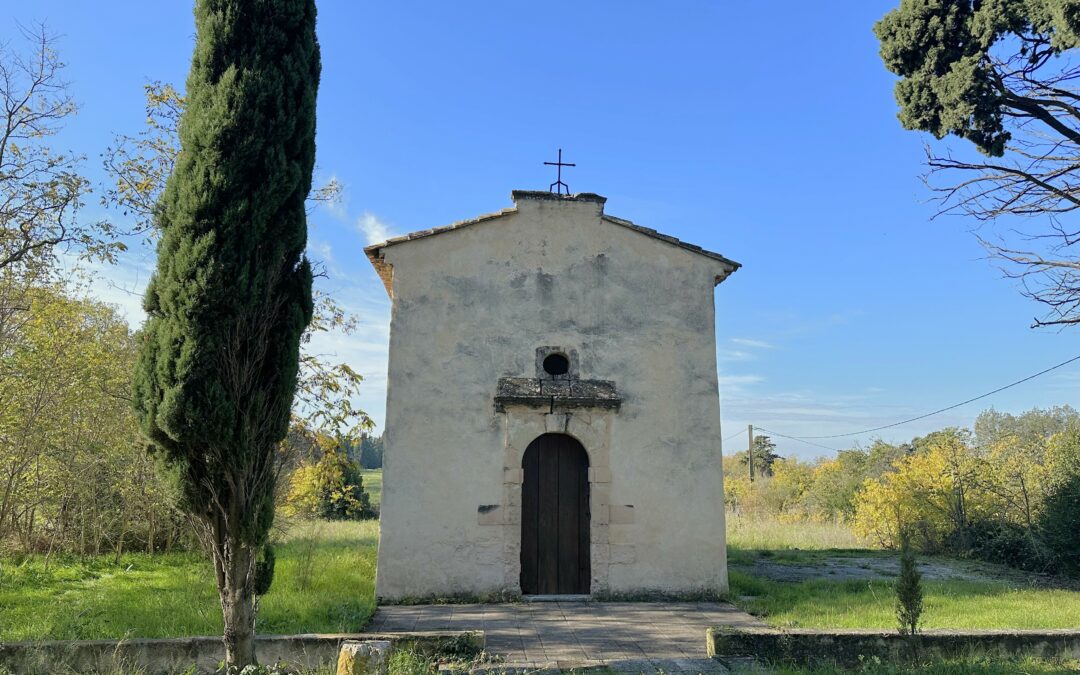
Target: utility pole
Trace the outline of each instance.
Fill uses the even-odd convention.
[[[754,469],[753,446],[754,442],[753,427],[751,423],[748,427],[748,456],[749,479],[751,483],[754,481]]]

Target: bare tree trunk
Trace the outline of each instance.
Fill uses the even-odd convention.
[[[27,551],[33,552],[33,535],[36,518],[36,506],[30,509],[27,518],[25,539],[26,543],[25,546]]]
[[[225,659],[227,665],[238,669],[257,663],[255,652],[255,619],[256,613],[254,585],[255,552],[249,547],[223,534],[215,537],[214,559],[218,582],[219,595],[223,612]]]
[[[1023,498],[1025,524],[1029,531],[1033,528],[1032,516],[1031,501],[1023,474],[1018,475],[1022,498]]]
[[[3,496],[0,500],[0,538],[4,537],[6,530],[6,524],[15,507],[13,507],[15,483],[17,475],[14,462],[10,470],[9,469]]]
[[[240,667],[256,663],[254,622],[255,620],[254,595],[242,589],[231,594],[229,601],[223,601],[225,624],[224,638],[226,662]]]
[[[153,555],[155,551],[155,520],[154,513],[151,509],[148,523],[147,546],[147,552],[151,555]]]
[[[115,548],[114,563],[118,565],[121,561],[125,537],[128,530],[129,522],[126,507],[121,509],[120,526]]]

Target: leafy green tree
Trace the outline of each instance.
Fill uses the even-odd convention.
[[[918,439],[908,444],[893,445],[877,438],[865,452],[866,460],[864,471],[867,478],[878,478],[884,473],[893,470],[895,462],[911,454],[915,451],[913,443],[918,441]]]
[[[847,520],[854,515],[856,494],[867,479],[867,453],[858,449],[840,450],[835,458],[823,460],[814,470],[812,478],[807,490],[806,499],[814,510],[823,515]]]
[[[360,454],[359,461],[362,467],[366,469],[381,469],[383,465],[383,439],[381,435],[377,436],[373,436],[369,434],[365,434],[361,440]]]
[[[989,409],[979,415],[975,423],[975,436],[986,467],[975,476],[979,486],[996,494],[1000,503],[994,519],[1017,527],[1033,535],[1033,521],[1049,490],[1069,473],[1054,461],[1051,443],[1054,439],[1068,432],[1080,431],[1080,416],[1067,405],[1044,410],[1034,409],[1016,416]],[[997,527],[998,531],[1011,532],[1002,525]]]
[[[133,235],[145,235],[151,242],[158,235],[158,224],[155,219],[156,209],[180,151],[179,124],[188,103],[187,97],[170,83],[156,81],[144,85],[146,121],[144,128],[135,135],[116,134],[113,144],[103,152],[103,167],[112,179],[112,184],[105,186],[102,202],[105,206],[118,209],[125,215],[133,219],[133,226],[127,233]],[[309,212],[318,204],[332,204],[340,201],[344,186],[335,178],[314,187],[307,197]]]
[[[769,436],[763,435],[754,436],[752,449],[754,473],[755,476],[771,476],[774,462],[782,458],[775,453],[776,446]],[[748,456],[745,451],[734,455],[738,464],[748,469]]]
[[[1075,576],[1080,576],[1080,539],[1077,535],[1080,530],[1080,471],[1074,469],[1053,488],[1042,506],[1036,528],[1041,541],[1049,551],[1059,570]],[[1073,443],[1077,443],[1079,439],[1074,436]]]
[[[113,307],[78,298],[79,286],[57,284],[33,288],[26,298],[28,306],[18,332],[0,355],[0,550],[10,547],[28,551],[73,551],[90,555],[111,549],[118,558],[128,548],[150,550],[169,547],[176,543],[183,524],[176,509],[176,488],[168,472],[160,472],[138,438],[138,428],[130,405],[131,381],[138,341]]]
[[[135,135],[118,135],[104,154],[103,164],[113,183],[105,188],[103,205],[120,211],[135,222],[129,234],[145,236],[147,241],[153,241],[161,234],[156,213],[167,179],[176,163],[180,150],[178,131],[180,121],[189,100],[171,84],[155,82],[145,85],[146,107],[146,126]],[[348,336],[355,331],[358,319],[343,308],[330,293],[316,289],[314,293],[314,314],[302,342],[299,381],[293,409],[293,423],[298,434],[306,436],[318,431],[351,436],[371,430],[375,425],[365,412],[354,405],[363,377],[344,362],[335,363],[312,349],[312,338],[321,333],[338,332]],[[344,189],[338,181],[332,179],[312,189],[307,198],[309,216],[315,204],[336,202]],[[316,263],[316,276],[325,276],[326,272]]]
[[[310,189],[315,152],[315,101],[320,69],[313,0],[200,0],[195,4],[196,42],[187,88],[188,104],[180,124],[180,150],[157,211],[161,230],[156,271],[145,294],[146,323],[135,381],[136,408],[143,431],[155,447],[180,468],[184,507],[193,516],[212,555],[223,613],[226,663],[234,669],[254,663],[256,592],[269,586],[258,565],[273,520],[278,447],[288,430],[297,377],[301,336],[312,317],[311,268],[304,254],[307,234],[305,200]]]
[[[1013,439],[1028,447],[1035,447],[1044,443],[1055,434],[1071,429],[1080,429],[1080,414],[1067,404],[1046,409],[1033,409],[1018,415],[1000,412],[993,409],[984,411],[976,418],[974,429],[976,443],[980,446],[989,446],[1007,439]]]
[[[90,184],[81,173],[82,157],[58,150],[52,141],[77,112],[77,106],[69,94],[64,75],[65,66],[55,48],[55,40],[42,25],[33,29],[19,28],[26,48],[18,49],[18,41],[0,43],[0,354],[10,347],[20,326],[27,322],[35,288],[46,287],[56,282],[60,253],[111,260],[114,252],[122,247],[114,238],[114,229],[106,222],[87,222],[79,213]]]
[[[1080,577],[1080,537],[1076,536],[1080,529],[1080,429],[1072,428],[1050,437],[1044,461],[1050,473],[1048,494],[1039,505],[1035,530],[1040,542],[1058,571],[1063,571],[1075,577]]]
[[[1021,280],[1024,294],[1046,306],[1046,316],[1035,319],[1035,325],[1080,324],[1080,265],[1076,254],[1079,231],[1063,217],[1080,207],[1080,91],[1074,85],[1080,74],[1080,64],[1067,53],[1080,45],[1080,8],[1075,0],[904,0],[874,26],[885,66],[900,78],[895,87],[900,123],[907,129],[929,132],[939,139],[950,135],[970,142],[983,155],[928,149],[928,183],[941,200],[941,213],[963,213],[983,222],[1008,217],[1009,233],[1018,232],[1021,240],[1010,244],[1004,237],[980,238],[991,254],[1002,262],[1008,274]],[[1015,215],[1037,224],[1037,229],[1022,231]]]

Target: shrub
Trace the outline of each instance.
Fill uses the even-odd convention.
[[[961,537],[955,533],[948,547],[965,556],[989,562],[1003,564],[1019,569],[1034,571],[1046,571],[1053,566],[1053,561],[1034,536],[1033,532],[1022,526],[1008,521],[984,519],[970,524]]]
[[[900,572],[896,584],[897,603],[896,608],[900,634],[913,635],[917,633],[923,606],[923,593],[921,585],[921,576],[917,569],[908,533],[904,529],[900,536]]]
[[[1075,473],[1062,482],[1047,496],[1037,524],[1041,539],[1061,571],[1071,575],[1080,575],[1080,537],[1076,536],[1080,529],[1080,473]]]
[[[285,514],[331,520],[356,520],[375,517],[376,513],[371,506],[369,495],[364,491],[360,466],[343,454],[333,449],[327,449],[317,462],[303,464],[293,472],[284,506]]]

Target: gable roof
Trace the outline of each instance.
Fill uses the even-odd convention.
[[[723,255],[634,223],[628,220],[608,215],[603,213],[603,205],[607,202],[605,197],[591,193],[581,193],[573,195],[564,195],[543,191],[513,190],[510,196],[515,203],[521,200],[592,202],[600,205],[601,220],[620,226],[699,255],[718,261],[724,266],[724,273],[716,276],[715,283],[719,284],[742,265],[727,258]],[[445,226],[419,231],[388,239],[383,242],[367,246],[363,250],[381,278],[388,293],[392,298],[391,267],[383,258],[382,252],[386,248],[407,242],[461,229],[516,213],[518,210],[516,206],[466,220],[456,222]]]

